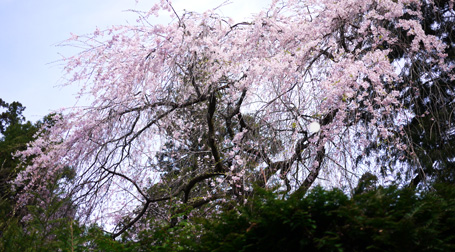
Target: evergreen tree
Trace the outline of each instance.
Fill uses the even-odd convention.
[[[387,91],[400,90],[399,100],[405,109],[396,114],[396,122],[392,125],[395,132],[394,137],[406,144],[406,148],[399,148],[384,138],[374,142],[368,147],[369,158],[375,157],[377,162],[381,164],[383,174],[392,171],[397,179],[416,187],[423,182],[455,182],[455,119],[453,115],[455,108],[455,81],[453,77],[453,70],[449,71],[437,64],[432,63],[429,58],[440,56],[446,66],[455,66],[455,12],[452,0],[436,0],[434,1],[421,1],[420,6],[410,3],[403,18],[409,20],[415,20],[415,16],[408,13],[415,11],[421,11],[422,15],[420,21],[422,32],[428,36],[434,36],[444,44],[445,48],[440,51],[434,51],[432,55],[424,53],[414,53],[403,45],[415,43],[416,34],[405,29],[397,29],[389,22],[384,22],[383,27],[392,31],[399,43],[392,45],[385,41],[380,45],[384,48],[390,49],[389,58],[395,64],[401,67],[400,80],[386,84]],[[417,44],[420,49],[426,48],[423,40]]]
[[[4,224],[6,219],[11,217],[15,194],[11,190],[11,183],[15,178],[18,172],[18,166],[20,162],[16,159],[14,159],[14,154],[18,151],[25,150],[28,142],[32,141],[37,130],[37,127],[30,122],[26,121],[22,113],[25,108],[20,102],[14,102],[10,104],[0,99],[0,106],[7,111],[1,112],[0,119],[0,131],[1,135],[0,142],[0,216],[2,224]],[[5,226],[0,226],[0,232],[4,227]]]

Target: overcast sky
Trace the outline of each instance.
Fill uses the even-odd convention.
[[[93,32],[96,27],[105,28],[109,26],[135,22],[136,14],[126,11],[130,9],[141,10],[148,10],[157,0],[141,0],[137,5],[135,0],[0,0],[0,97],[7,102],[20,101],[26,108],[25,115],[28,120],[35,121],[40,119],[52,111],[65,107],[70,107],[74,105],[76,100],[73,96],[78,89],[57,86],[61,84],[62,66],[55,62],[59,60],[61,55],[70,56],[75,53],[76,49],[56,46],[61,42],[70,37],[70,33],[79,34],[85,34]],[[268,0],[232,0],[232,3],[218,10],[222,15],[234,17],[236,21],[240,21],[259,11],[267,5]],[[173,0],[174,6],[180,13],[183,9],[201,12],[207,9],[219,6],[224,0]]]

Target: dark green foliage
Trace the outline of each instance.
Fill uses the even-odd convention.
[[[349,201],[348,197],[339,190],[326,191],[318,187],[310,192],[308,196],[303,199],[292,198],[285,200],[277,199],[274,193],[267,191],[260,191],[258,195],[249,206],[236,211],[232,211],[221,215],[217,221],[206,223],[207,229],[201,240],[200,251],[301,251],[307,249],[315,249],[324,250],[337,249],[339,241],[335,229],[329,228],[337,224],[336,210]]]
[[[357,186],[354,191],[354,194],[358,195],[359,194],[369,191],[376,188],[376,184],[378,180],[377,176],[374,175],[369,172],[365,172],[367,173],[363,174],[359,181]]]
[[[221,214],[216,219],[203,221],[204,229],[198,245],[188,250],[199,251],[354,251],[452,251],[455,247],[455,187],[436,185],[436,190],[419,195],[410,188],[401,189],[394,186],[375,189],[356,195],[350,198],[338,189],[328,191],[318,187],[314,189],[303,199],[277,199],[275,193],[263,191],[246,207]],[[181,236],[173,243],[184,240]],[[168,240],[173,238],[168,236]]]
[[[4,134],[8,126],[21,123],[25,118],[23,117],[22,113],[25,109],[25,108],[21,103],[17,102],[13,102],[10,104],[6,102],[0,98],[0,108],[6,109],[6,111],[3,111],[0,115],[0,134]]]
[[[154,230],[139,232],[138,239],[136,243],[137,251],[192,251],[199,246],[199,238],[202,229],[202,225],[197,223],[191,223],[185,220],[179,222],[176,226],[163,225],[158,227]],[[203,221],[199,219],[199,223]]]
[[[76,221],[65,218],[54,220],[52,224],[54,225],[52,229],[47,229],[43,227],[43,223],[37,218],[35,218],[27,224],[26,228],[16,219],[12,219],[8,222],[8,226],[0,240],[0,251],[8,252],[25,251],[31,252],[64,251],[73,251],[77,252],[94,251],[118,252],[122,251],[137,251],[135,243],[123,242],[114,240],[97,226],[85,226],[80,224]]]
[[[30,122],[26,121],[22,114],[25,108],[20,102],[15,102],[8,104],[0,98],[0,107],[6,110],[0,114],[0,197],[0,237],[8,219],[12,217],[12,213],[14,200],[14,192],[12,194],[10,182],[14,180],[18,172],[18,160],[13,158],[14,153],[15,153],[26,148],[27,143],[34,139],[33,137],[37,130],[37,127]]]
[[[87,227],[67,218],[54,220],[52,229],[48,229],[41,221],[42,211],[50,211],[52,207],[45,210],[35,209],[36,216],[29,222],[26,229],[16,220],[11,220],[0,242],[0,251],[193,251],[453,251],[455,247],[455,187],[450,185],[438,185],[433,191],[420,194],[409,188],[388,187],[372,189],[350,197],[338,189],[326,190],[317,186],[303,198],[280,199],[275,192],[258,189],[258,193],[253,200],[244,206],[226,211],[210,218],[202,218],[180,221],[175,227],[163,226],[154,230],[139,232],[130,235],[130,239],[114,240],[96,226]]]
[[[56,251],[104,251],[109,252],[114,251],[118,252],[123,251],[136,251],[136,244],[130,242],[113,240],[110,235],[96,225],[88,226],[81,224],[74,218],[74,207],[70,201],[57,195],[42,208],[37,204],[31,204],[27,206],[27,216],[13,216],[2,222],[3,228],[0,238],[0,251],[10,252],[23,251],[35,252]],[[40,201],[41,197],[37,194],[34,201]]]

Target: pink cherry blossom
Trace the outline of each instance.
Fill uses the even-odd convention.
[[[169,2],[163,0],[137,21],[137,25],[114,26],[104,31],[98,29],[90,36],[74,36],[67,42],[84,49],[80,54],[65,59],[68,85],[80,85],[79,98],[92,102],[89,106],[71,108],[55,118],[55,124],[44,126],[37,139],[28,149],[18,154],[22,158],[32,160],[14,183],[23,188],[18,205],[24,205],[34,193],[45,193],[47,181],[53,181],[65,167],[74,167],[77,177],[63,189],[80,206],[79,215],[86,217],[109,211],[118,220],[129,214],[133,226],[147,211],[163,216],[173,209],[171,205],[195,204],[198,199],[193,190],[197,186],[205,205],[230,195],[240,198],[256,183],[265,187],[275,178],[283,185],[291,186],[290,193],[304,191],[317,182],[318,177],[338,172],[357,174],[354,155],[360,155],[368,144],[381,138],[390,139],[393,117],[405,111],[396,99],[400,90],[386,91],[385,83],[398,81],[397,66],[387,58],[391,50],[383,47],[385,41],[391,46],[402,46],[409,61],[418,53],[424,53],[428,60],[447,68],[440,59],[447,56],[436,53],[445,47],[436,37],[425,34],[419,22],[422,16],[419,11],[409,12],[407,6],[420,4],[415,0],[345,0],[274,1],[268,10],[256,14],[250,22],[234,23],[210,10],[204,13],[176,13]],[[170,181],[157,159],[159,152],[167,155],[163,162],[170,162],[181,174]],[[166,10],[175,20],[167,25],[150,25],[147,18]],[[414,36],[410,44],[401,43],[391,31],[399,28]],[[114,237],[124,232],[125,228],[114,229]],[[406,11],[413,19],[403,19]],[[181,160],[192,160],[183,166]],[[318,130],[309,129],[317,123]],[[164,143],[172,143],[172,147],[166,147]]]

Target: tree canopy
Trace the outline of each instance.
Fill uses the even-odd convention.
[[[11,183],[15,178],[18,172],[19,161],[13,158],[14,153],[25,150],[27,148],[26,144],[34,139],[33,137],[37,130],[37,127],[30,122],[26,121],[22,113],[25,108],[21,103],[17,102],[8,103],[0,98],[0,107],[5,110],[0,115],[0,179],[0,212],[2,217],[1,220],[3,221],[10,217],[14,202],[14,194],[11,190]],[[0,224],[0,233],[3,228]]]
[[[18,197],[18,207],[27,203],[33,195],[49,195],[48,181],[55,181],[69,166],[75,171],[76,177],[70,181],[59,179],[64,196],[69,197],[78,208],[78,216],[90,221],[111,220],[113,238],[133,229],[140,230],[149,228],[149,219],[155,227],[165,222],[173,227],[183,220],[205,216],[248,202],[262,188],[277,187],[284,197],[301,198],[315,183],[352,189],[359,177],[367,171],[379,175],[397,177],[397,169],[410,176],[403,182],[408,183],[418,174],[423,182],[425,172],[451,159],[444,157],[432,162],[419,162],[436,151],[432,120],[440,122],[436,139],[453,136],[451,110],[439,110],[445,104],[452,104],[453,54],[452,30],[444,22],[453,22],[453,0],[433,5],[418,0],[324,1],[291,1],[273,1],[269,8],[254,15],[250,20],[237,23],[210,10],[201,14],[191,12],[177,13],[168,1],[162,1],[149,11],[142,13],[136,25],[116,26],[84,36],[75,36],[67,42],[84,49],[79,55],[65,59],[68,85],[81,85],[80,96],[93,101],[89,106],[74,108],[54,117],[51,124],[44,124],[38,138],[21,155],[28,167],[15,179],[15,185],[23,189]],[[150,17],[168,12],[174,20],[167,25],[149,23]],[[428,116],[430,121],[420,120],[433,111],[441,111],[440,117]],[[384,160],[398,160],[387,169],[381,169]]]

